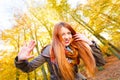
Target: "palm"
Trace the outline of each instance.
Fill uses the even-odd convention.
[[[33,41],[29,41],[31,42],[27,45],[25,43],[24,46],[23,46],[18,54],[18,59],[21,60],[26,60],[33,57],[33,55],[30,55],[31,52],[35,46],[35,41],[31,40]]]

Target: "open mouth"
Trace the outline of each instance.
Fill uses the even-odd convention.
[[[66,44],[70,43],[68,42],[70,41],[65,41]]]

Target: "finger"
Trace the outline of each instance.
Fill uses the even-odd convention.
[[[76,39],[73,41],[84,41],[81,39]]]
[[[32,51],[36,44],[35,43],[31,45],[30,50],[31,51]]]
[[[25,41],[18,54],[18,55],[22,54],[26,46],[27,46],[26,42]]]
[[[31,48],[32,45],[36,43],[35,42],[34,40],[31,40],[29,43],[28,47]]]
[[[32,43],[33,45],[33,41],[32,39],[29,43],[28,47],[31,47]]]
[[[75,39],[73,40],[78,41],[78,40],[81,41],[79,40],[84,41],[84,38],[82,37],[77,36],[73,38]]]
[[[74,37],[78,35],[76,34],[74,35],[72,36]]]
[[[79,36],[78,35],[74,36],[74,40],[79,39],[83,39]]]
[[[26,41],[24,41],[23,46],[24,47],[28,46],[27,45]]]
[[[72,38],[81,38],[83,36],[80,34],[76,34],[72,36],[74,37]]]

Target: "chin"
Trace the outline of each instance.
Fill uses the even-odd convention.
[[[65,46],[68,46],[70,44],[65,44]]]

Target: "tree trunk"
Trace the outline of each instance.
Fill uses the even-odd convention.
[[[47,75],[43,64],[41,67],[41,68],[44,79],[44,80],[48,80],[47,77]]]

